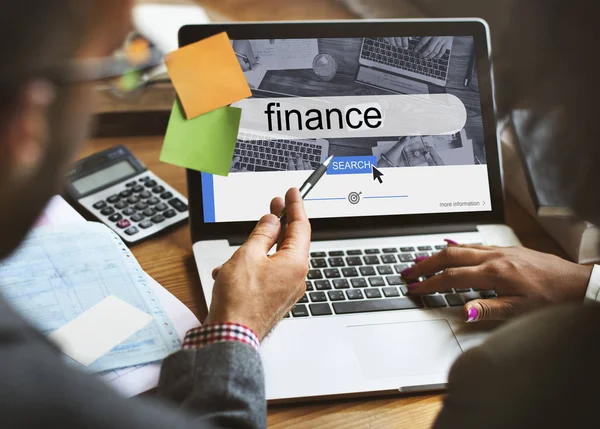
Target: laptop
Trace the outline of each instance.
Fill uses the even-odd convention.
[[[313,230],[306,294],[263,342],[261,349],[266,375],[266,398],[273,402],[334,397],[338,395],[373,395],[436,391],[446,388],[450,366],[465,351],[481,343],[498,324],[487,322],[466,325],[462,311],[464,303],[473,299],[494,299],[496,293],[479,289],[472,283],[424,297],[408,296],[406,284],[400,273],[419,256],[429,256],[444,249],[446,238],[465,244],[474,243],[503,246],[520,245],[515,233],[504,223],[503,191],[492,95],[488,26],[481,20],[431,20],[221,24],[183,27],[178,35],[181,47],[226,30],[231,40],[273,41],[272,49],[264,52],[275,57],[259,88],[292,96],[297,104],[305,97],[321,97],[324,104],[331,107],[347,102],[347,122],[358,126],[358,111],[382,119],[368,124],[382,127],[312,131],[298,129],[265,140],[267,146],[280,151],[281,141],[322,142],[315,159],[334,154],[332,166],[304,202]],[[193,249],[205,299],[210,307],[213,283],[210,271],[230,258],[268,208],[270,200],[292,187],[299,187],[308,176],[308,171],[284,170],[277,151],[277,171],[241,171],[234,167],[227,178],[189,170],[187,174]],[[448,73],[437,80],[446,82],[445,93],[396,94],[378,85],[366,86],[356,80],[365,62],[363,55],[365,41],[393,37],[418,37],[453,36],[452,54],[448,54]],[[336,62],[326,80],[310,66],[316,53]],[[471,53],[476,52],[474,80],[479,86],[473,90],[462,85]],[[256,112],[258,101],[250,99],[243,103],[244,117]],[[382,184],[372,176],[372,165],[380,165]],[[284,108],[288,98],[273,98]],[[247,139],[241,138],[237,150],[241,150]],[[261,134],[267,130],[257,126],[254,132]],[[381,167],[383,156],[390,165]],[[418,132],[410,126],[418,121]]]

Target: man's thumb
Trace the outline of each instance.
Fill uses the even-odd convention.
[[[275,245],[279,236],[281,228],[281,223],[275,215],[271,214],[262,217],[249,237],[243,247],[252,252],[259,252],[266,255],[271,248]]]
[[[480,299],[471,301],[464,305],[465,320],[469,323],[485,320],[502,320],[519,315],[527,310],[526,299],[521,297],[501,297],[493,299]]]

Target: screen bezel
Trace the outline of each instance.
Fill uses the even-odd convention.
[[[401,20],[310,22],[217,24],[183,26],[179,32],[179,45],[182,47],[225,31],[231,39],[271,39],[383,37],[424,36],[473,36],[477,57],[476,64],[479,84],[492,210],[487,212],[471,212],[373,216],[338,218],[310,219],[314,236],[321,231],[343,235],[344,231],[364,230],[367,237],[374,230],[390,230],[400,227],[411,227],[464,224],[469,225],[497,223],[504,223],[504,200],[493,98],[488,26],[484,21],[477,19],[453,20],[440,19],[436,20]],[[204,223],[204,219],[201,172],[187,170],[192,241],[224,239],[249,235],[257,222]]]

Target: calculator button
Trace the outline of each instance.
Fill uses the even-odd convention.
[[[148,205],[143,202],[141,202],[137,204],[136,203],[135,208],[137,210],[144,210],[148,208]]]
[[[149,228],[153,226],[153,223],[149,220],[145,220],[139,224],[140,227],[144,229],[145,229]]]
[[[116,209],[122,210],[123,209],[127,207],[129,207],[128,206],[127,202],[123,201],[119,201],[114,205]]]
[[[151,178],[147,177],[142,177],[144,178],[140,178],[139,181],[141,182],[145,182],[149,180]]]
[[[167,199],[167,200],[173,197],[173,194],[170,192],[165,192],[159,196],[163,199]]]
[[[130,221],[126,219],[121,219],[117,224],[117,225],[119,228],[124,229],[130,227],[131,225]]]
[[[137,185],[135,184],[137,183],[134,179],[134,181],[128,182],[125,186],[128,188],[130,188]]]
[[[175,198],[169,201],[169,203],[170,205],[180,212],[184,212],[187,211],[188,207],[186,204],[185,204],[180,200],[176,198]]]
[[[165,217],[159,214],[151,218],[152,221],[157,224],[163,222],[165,219]]]
[[[168,207],[167,205],[163,203],[159,203],[153,208],[158,211],[163,211],[167,209]]]
[[[155,215],[156,213],[156,212],[153,208],[149,208],[145,210],[144,209],[143,213],[145,216],[150,217]]]
[[[139,222],[145,219],[145,218],[146,217],[141,214],[138,213],[131,216],[131,220],[134,222]]]
[[[123,211],[123,215],[128,216],[130,216],[136,213],[136,210],[132,208],[127,208]]]
[[[159,199],[155,198],[157,197],[153,197],[149,199],[145,202],[150,205],[154,205],[158,203],[159,203]]]
[[[148,188],[152,188],[156,186],[158,186],[157,185],[156,181],[153,180],[149,180],[144,183],[144,186]]]
[[[116,213],[109,217],[109,220],[112,222],[117,222],[121,220],[122,219],[122,215],[118,213]]]
[[[134,196],[127,198],[127,202],[130,204],[135,204],[139,202],[139,198],[135,196]]]
[[[93,205],[94,208],[100,210],[106,207],[107,205],[105,201],[99,201]]]
[[[139,231],[137,227],[133,226],[123,231],[128,235],[134,235],[138,233]]]
[[[110,203],[115,203],[119,201],[120,199],[121,198],[117,195],[114,195],[107,198],[107,201]]]
[[[165,188],[162,186],[158,186],[154,188],[153,187],[152,192],[156,194],[157,193],[163,193],[165,192]]]
[[[120,191],[119,196],[122,198],[127,198],[131,196],[132,195],[132,191],[130,190],[126,190],[121,192]]]
[[[146,199],[151,197],[151,193],[147,191],[145,191],[139,194],[139,198]]]
[[[115,210],[111,207],[105,207],[101,212],[102,215],[109,216],[115,213]]]
[[[134,192],[137,193],[142,192],[144,188],[140,185],[137,185],[132,188],[133,193]]]
[[[162,214],[167,218],[171,218],[175,216],[177,214],[175,210],[171,209],[167,211]]]

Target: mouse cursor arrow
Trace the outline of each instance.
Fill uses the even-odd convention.
[[[381,185],[383,182],[382,178],[384,175],[382,172],[375,167],[374,166],[372,167],[373,171],[373,181],[378,180]]]

